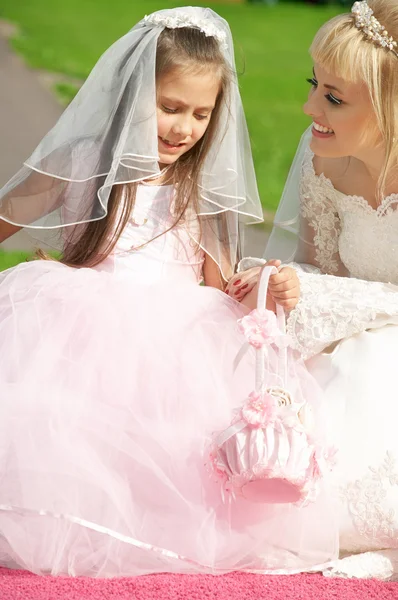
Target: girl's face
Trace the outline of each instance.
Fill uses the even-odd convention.
[[[304,112],[313,119],[311,148],[315,155],[326,158],[337,158],[350,156],[363,160],[381,144],[381,138],[371,100],[368,90],[364,83],[350,83],[326,71],[319,65],[315,63],[312,78],[308,80],[312,87],[310,91],[308,100],[304,106]]]
[[[158,136],[158,149],[161,167],[172,164],[181,156],[192,148],[202,137],[206,131],[220,90],[220,80],[215,73],[210,71],[193,74],[181,73],[175,71],[160,78],[157,87],[157,114]]]

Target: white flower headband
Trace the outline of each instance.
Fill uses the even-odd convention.
[[[366,0],[356,1],[353,6],[351,11],[354,16],[356,27],[363,32],[365,36],[376,44],[393,52],[398,58],[397,43],[388,33],[386,29],[373,15],[373,10],[368,5]]]
[[[212,23],[205,19],[201,19],[192,15],[182,12],[175,16],[167,16],[157,13],[152,14],[144,17],[145,22],[156,26],[160,26],[172,29],[188,27],[199,29],[202,32],[208,37],[214,37],[224,49],[227,49],[227,38],[226,33],[218,28]]]

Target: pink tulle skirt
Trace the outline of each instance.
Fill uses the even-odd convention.
[[[55,262],[39,261],[18,266],[0,275],[0,564],[15,565],[40,573],[98,576],[127,576],[166,571],[186,573],[243,570],[266,572],[290,572],[308,569],[336,558],[337,537],[327,494],[322,494],[317,502],[303,509],[290,505],[261,505],[223,496],[220,484],[208,475],[206,450],[213,432],[227,427],[233,412],[253,389],[254,357],[249,351],[234,371],[234,359],[244,341],[235,324],[243,309],[221,292],[189,283],[143,285],[102,271],[70,268]]]

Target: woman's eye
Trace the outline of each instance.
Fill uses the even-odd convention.
[[[331,103],[335,105],[339,105],[343,104],[343,101],[335,96],[331,93],[325,95],[325,98]],[[313,78],[309,78],[306,80],[313,88],[317,88],[318,86],[318,81],[317,81],[314,76]]]
[[[177,111],[177,109],[173,109],[165,106],[163,105],[162,104],[162,109],[164,112],[171,113],[176,113]]]
[[[318,86],[318,82],[314,77],[312,78],[307,78],[306,81],[314,87],[317,87]]]
[[[340,105],[343,103],[341,99],[337,98],[331,93],[328,94],[324,97],[331,103],[335,105]]]
[[[195,117],[197,120],[204,120],[208,118],[208,115],[202,115],[196,114]]]

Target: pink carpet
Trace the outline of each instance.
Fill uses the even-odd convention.
[[[155,575],[136,578],[106,580],[39,577],[23,571],[13,571],[0,568],[0,600],[229,600],[383,600],[398,599],[398,583],[383,583],[372,580],[365,581],[359,580],[326,579],[319,575],[300,575],[288,577],[276,576],[272,577],[237,573],[217,577],[207,576]]]

